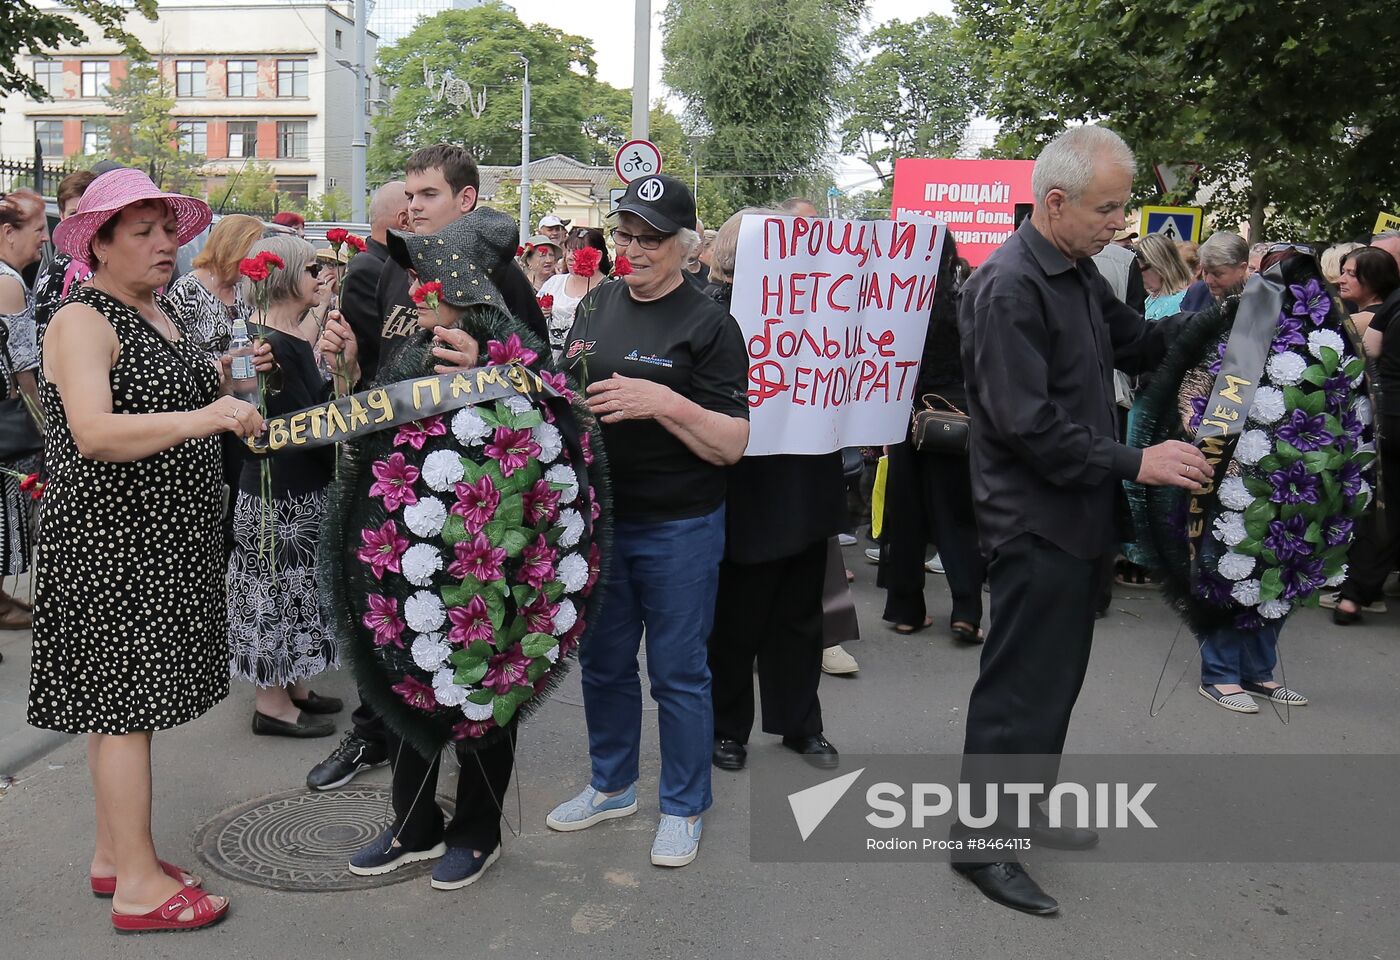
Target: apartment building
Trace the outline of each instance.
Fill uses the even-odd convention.
[[[355,88],[353,3],[321,0],[174,0],[161,3],[155,23],[131,14],[126,27],[139,38],[161,70],[176,97],[172,117],[179,149],[207,158],[205,169],[213,182],[234,174],[254,160],[272,167],[279,192],[288,197],[313,197],[334,189],[349,190]],[[88,42],[24,57],[31,74],[53,99],[40,102],[15,93],[0,101],[0,157],[31,157],[36,138],[47,158],[102,154],[105,148],[102,119],[118,113],[104,99],[130,69],[124,53],[88,21],[77,18],[88,31]],[[378,93],[371,67],[367,78],[367,113]],[[370,33],[366,59],[373,65],[377,38]],[[37,0],[37,6],[57,6],[52,0]]]

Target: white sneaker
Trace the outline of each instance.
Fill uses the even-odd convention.
[[[840,533],[838,536],[838,544],[843,547],[856,545],[858,539],[853,535],[845,533]]]
[[[880,548],[877,547],[865,548],[864,554],[871,563],[880,563]]]
[[[927,572],[940,575],[946,574],[940,555],[936,553],[933,557],[926,561],[924,566]]]
[[[825,673],[835,675],[847,675],[857,673],[859,668],[858,663],[855,658],[845,651],[839,644],[823,650],[821,670]]]

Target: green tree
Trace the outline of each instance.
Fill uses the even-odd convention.
[[[863,160],[884,182],[892,179],[894,159],[901,157],[953,157],[961,144],[969,121],[981,98],[979,86],[973,79],[966,52],[951,19],[932,14],[908,23],[895,19],[874,29],[861,40],[864,58],[843,88],[842,97],[847,112],[840,126],[842,150]]]
[[[276,183],[274,172],[270,165],[249,159],[236,171],[213,183],[209,193],[209,201],[216,211],[225,210],[239,210],[272,211],[278,204]]]
[[[302,205],[302,213],[308,221],[318,222],[345,221],[350,217],[351,207],[348,195],[339,188],[309,199]]]
[[[118,113],[105,122],[108,139],[107,155],[118,162],[145,171],[161,189],[203,196],[203,156],[181,150],[171,114],[175,104],[174,88],[155,63],[138,61],[130,64],[126,77],[113,87],[105,102]]]
[[[532,182],[530,189],[530,228],[539,223],[540,219],[553,211],[558,202],[558,194],[545,183]],[[518,220],[520,207],[520,188],[518,182],[504,182],[500,185],[497,195],[485,205],[501,211]]]
[[[523,66],[517,52],[529,58],[531,93],[531,155],[537,157],[558,153],[581,159],[597,159],[600,112],[618,92],[597,81],[593,47],[587,40],[541,24],[526,27],[514,12],[495,1],[466,10],[449,10],[427,20],[397,44],[380,51],[380,76],[395,92],[387,110],[376,116],[369,164],[372,174],[385,178],[398,174],[407,155],[417,148],[439,142],[462,143],[481,164],[518,164],[520,160]],[[434,97],[425,81],[425,67],[433,78],[433,91],[441,92],[449,71],[452,83],[464,82],[470,89],[472,103],[459,106]],[[472,109],[484,92],[485,104],[478,117]]]
[[[157,0],[64,0],[65,10],[39,9],[29,0],[8,0],[0,5],[0,95],[19,91],[32,100],[48,100],[51,96],[29,76],[20,58],[21,52],[33,54],[52,51],[64,43],[81,44],[87,41],[85,30],[68,14],[79,14],[91,20],[101,31],[102,36],[121,45],[131,59],[140,60],[147,56],[136,38],[124,29],[123,24],[128,13],[133,10],[148,20],[156,20]]]
[[[1368,229],[1377,211],[1400,202],[1400,174],[1391,157],[1400,132],[1400,75],[1379,51],[1396,48],[1400,26],[1390,2],[1362,0],[1340,6],[1309,0],[958,0],[958,14],[973,53],[974,74],[987,83],[986,112],[1003,123],[998,152],[1025,155],[1069,122],[1107,122],[1132,144],[1144,170],[1137,199],[1156,199],[1149,176],[1151,163],[1199,161],[1208,205],[1224,225],[1248,219],[1253,237],[1345,237]]]
[[[689,126],[705,134],[701,153],[709,175],[726,174],[718,187],[733,205],[770,202],[790,194],[794,185],[821,167],[837,110],[837,93],[846,77],[851,58],[847,40],[854,32],[863,3],[858,0],[773,0],[764,4],[745,0],[671,0],[664,13],[664,82],[686,101]]]

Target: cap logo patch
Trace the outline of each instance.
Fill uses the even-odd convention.
[[[644,181],[639,187],[637,195],[642,200],[649,203],[657,201],[663,196],[665,188],[663,183],[660,179],[655,178]]]

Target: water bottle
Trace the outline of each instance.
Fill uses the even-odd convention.
[[[240,318],[233,321],[230,340],[225,355],[231,359],[230,374],[234,394],[240,398],[252,402],[257,402],[257,376],[253,359],[254,347],[248,333],[246,322]]]

